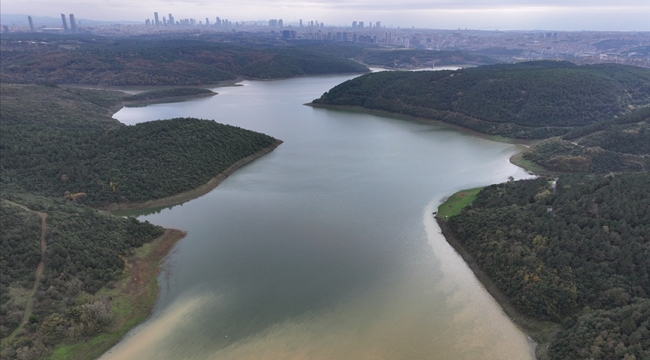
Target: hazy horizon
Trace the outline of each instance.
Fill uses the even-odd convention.
[[[98,0],[44,1],[5,0],[0,5],[1,13],[7,15],[22,14],[41,17],[45,16],[57,18],[62,13],[74,13],[77,19],[104,21],[131,21],[143,23],[147,19],[152,19],[155,11],[162,17],[172,13],[176,19],[191,18],[204,21],[207,16],[212,22],[217,17],[235,22],[248,21],[264,21],[272,18],[282,19],[286,25],[302,20],[323,22],[326,26],[350,26],[353,20],[367,23],[381,21],[382,26],[390,27],[442,29],[503,30],[609,31],[650,31],[650,5],[647,1],[629,0],[618,1],[615,5],[608,1],[600,0],[589,1],[583,0],[562,1],[556,0],[530,1],[499,0],[454,2],[449,0],[407,0],[403,2],[380,0],[334,0],[308,1],[287,0],[279,1],[239,0],[225,0],[217,4],[204,0],[192,0],[170,1],[154,0],[140,1],[136,3],[119,0],[108,2]]]

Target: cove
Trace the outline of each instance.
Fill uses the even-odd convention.
[[[169,255],[159,277],[160,294],[151,318],[135,329],[101,359],[533,359],[532,346],[480,284],[463,261],[446,242],[431,214],[443,198],[459,190],[530,176],[507,161],[517,150],[516,146],[476,137],[442,124],[409,121],[361,113],[320,109],[302,106],[351,76],[322,76],[263,82],[244,81],[243,86],[214,89],[220,95],[184,102],[123,109],[113,116],[125,124],[179,117],[203,118],[266,133],[285,142],[272,152],[240,168],[213,191],[197,199],[169,208],[130,214],[153,223],[188,232]]]

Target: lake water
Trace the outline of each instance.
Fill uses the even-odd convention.
[[[123,109],[114,116],[125,124],[178,117],[198,117],[266,133],[284,141],[275,151],[241,168],[209,194],[179,206],[139,215],[141,220],[187,231],[187,237],[177,244],[159,278],[161,292],[153,315],[101,359],[533,359],[532,348],[525,335],[515,327],[441,235],[431,215],[443,197],[461,189],[527,177],[527,173],[507,162],[517,147],[472,136],[443,125],[387,118],[360,113],[317,109],[303,105],[351,76],[323,76],[267,82],[243,82],[241,86],[215,89],[220,95],[184,102]]]

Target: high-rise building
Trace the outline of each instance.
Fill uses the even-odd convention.
[[[206,20],[205,25],[208,26],[209,24],[209,20],[206,16]]]
[[[357,26],[357,21],[353,21],[352,24],[352,28],[356,28]]]
[[[28,23],[29,21],[30,30],[31,32],[35,32],[35,30],[32,18],[31,16],[28,16]]]
[[[303,27],[303,22],[301,18],[299,21],[299,26],[302,27]]]
[[[158,13],[156,12],[154,12],[154,25],[158,26],[159,24],[160,26],[159,16],[158,18]]]
[[[69,31],[67,23],[67,19],[65,15],[66,14],[61,14],[61,16],[63,27],[65,33],[68,33]]]
[[[69,17],[70,17],[70,21],[71,31],[72,33],[76,33],[77,32],[77,28],[75,19],[74,14],[70,14]]]
[[[364,26],[364,22],[362,21],[358,23],[358,27],[361,28],[365,27]]]
[[[283,20],[281,19],[279,19],[277,24],[279,28],[280,27],[283,27]]]
[[[381,22],[379,21],[377,21],[375,27],[377,28],[381,28]]]
[[[168,24],[170,25],[174,25],[175,23],[174,18],[171,13],[170,13],[168,17]]]

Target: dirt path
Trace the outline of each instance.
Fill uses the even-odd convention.
[[[43,212],[32,211],[38,214],[41,219],[41,232],[40,239],[41,255],[41,259],[37,267],[36,272],[35,281],[32,290],[29,295],[26,306],[22,324],[20,325],[22,326],[28,322],[30,317],[32,313],[33,305],[33,297],[35,294],[39,284],[41,276],[44,270],[45,265],[44,261],[45,253],[47,245],[46,244],[45,237],[47,226],[46,220],[47,218],[47,214]]]
[[[32,313],[33,305],[33,298],[37,290],[45,265],[44,261],[45,257],[45,253],[47,246],[45,238],[47,227],[47,213],[32,210],[21,204],[4,199],[3,200],[26,211],[35,213],[40,216],[41,222],[40,247],[41,249],[41,258],[37,267],[36,271],[34,284],[30,293],[28,296],[24,314],[23,317],[23,321],[9,337],[9,338],[13,338],[14,335],[19,332],[28,321]]]

